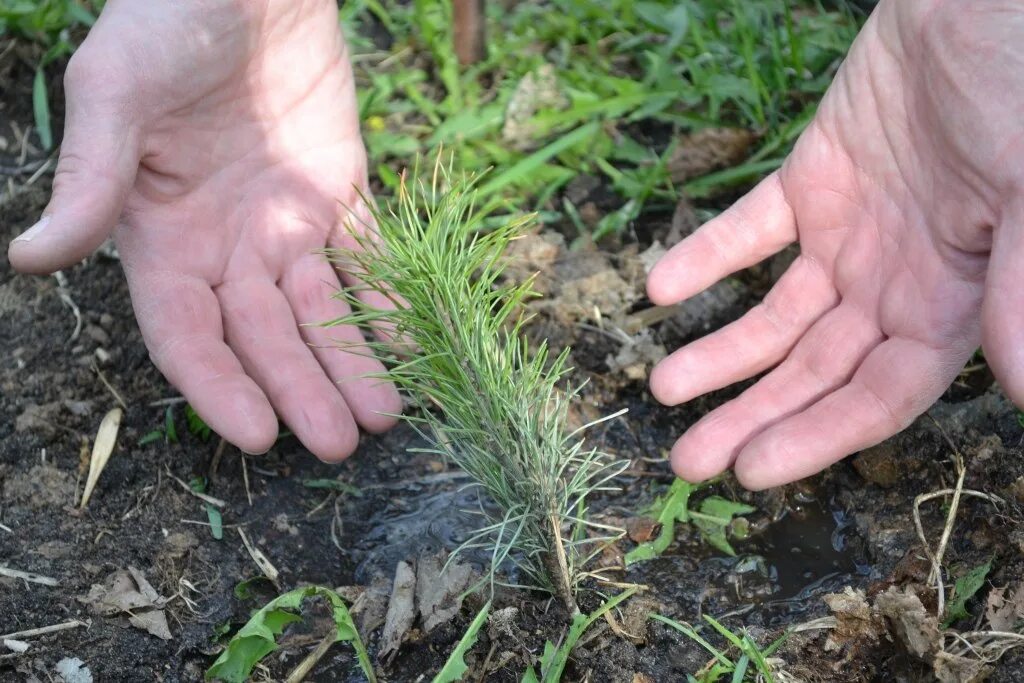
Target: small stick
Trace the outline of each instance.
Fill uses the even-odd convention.
[[[91,627],[91,621],[71,620],[58,624],[32,629],[0,635],[0,640],[24,639],[80,627]]]
[[[251,508],[253,501],[250,486],[248,473],[247,460],[245,454],[240,452],[244,486],[246,493],[248,503]]]
[[[329,632],[320,642],[295,668],[287,677],[286,683],[301,683],[336,641],[337,632]]]
[[[66,277],[62,271],[56,271],[53,275],[58,284],[57,292],[59,297],[64,304],[70,308],[75,319],[75,326],[68,343],[74,343],[80,335],[83,323],[81,312],[78,306],[71,297],[68,288],[68,282]]]
[[[125,400],[107,379],[104,374],[99,368],[97,364],[93,361],[92,368],[97,374],[102,383],[109,391],[125,411],[127,411],[128,407]]]
[[[203,501],[220,508],[223,508],[227,506],[227,502],[221,499],[196,491],[185,482],[174,475],[168,470],[168,475],[178,483],[186,492]]]
[[[246,549],[255,563],[261,571],[274,585],[279,587],[278,579],[279,577],[279,572],[269,559],[257,548],[252,544],[243,530],[239,527],[237,530],[241,538]]]
[[[0,576],[23,580],[29,582],[53,587],[59,585],[59,581],[53,578],[33,573],[12,569],[0,564]]]
[[[208,475],[211,480],[215,480],[216,478],[219,465],[227,444],[226,440],[222,437],[220,440],[212,458],[208,471]]]
[[[178,396],[176,397],[171,397],[153,401],[148,404],[149,407],[162,407],[186,403],[187,399],[184,397]]]
[[[2,523],[0,523],[0,530],[13,534],[15,532],[10,527]]]
[[[453,21],[454,25],[453,36],[454,47],[459,63],[464,66],[475,64],[485,58],[487,51],[485,31],[485,0],[453,0]]]

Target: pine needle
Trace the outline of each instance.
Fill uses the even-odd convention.
[[[495,505],[481,505],[486,522],[459,549],[491,547],[492,572],[505,557],[517,564],[531,585],[557,594],[572,614],[578,613],[574,597],[588,561],[618,532],[586,521],[586,499],[596,490],[605,490],[626,464],[590,447],[568,425],[568,410],[580,388],[567,386],[569,348],[555,354],[545,342],[531,349],[524,334],[523,303],[534,295],[530,281],[516,285],[503,282],[502,253],[534,219],[529,215],[483,233],[474,200],[476,178],[458,178],[438,159],[429,184],[403,176],[395,206],[373,209],[374,225],[350,226],[359,248],[327,252],[331,260],[363,281],[338,293],[354,312],[332,323],[387,330],[403,343],[401,356],[385,341],[366,342],[388,365],[385,377],[410,396],[419,410],[404,418],[430,443],[426,451],[442,455],[466,472]],[[368,306],[363,298],[369,290],[386,296],[396,307],[390,311]]]

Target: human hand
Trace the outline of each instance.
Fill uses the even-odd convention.
[[[154,362],[212,429],[250,454],[267,451],[278,435],[276,411],[308,449],[323,460],[340,460],[357,448],[359,426],[371,432],[388,428],[402,408],[394,387],[361,376],[384,369],[377,359],[332,348],[333,340],[358,343],[362,338],[355,328],[299,327],[340,317],[349,309],[328,295],[339,287],[338,274],[314,249],[345,245],[345,206],[367,221],[358,191],[366,192],[366,158],[359,130],[353,80],[333,0],[246,2],[242,0],[195,0],[156,3],[108,0],[99,20],[69,64],[66,73],[67,120],[52,196],[41,223],[11,243],[10,263],[22,272],[47,273],[84,259],[113,231],[141,331]]]
[[[761,303],[739,320],[677,351],[654,369],[650,389],[662,403],[677,404],[775,367],[746,392],[705,416],[678,440],[671,453],[674,472],[691,482],[706,479],[732,466],[744,487],[761,489],[800,479],[902,430],[941,396],[979,344],[1003,389],[1019,405],[1024,405],[1024,170],[1024,54],[1024,12],[1019,3],[990,0],[968,3],[939,0],[883,0],[862,30],[812,122],[781,169],[730,208],[672,249],[649,274],[648,293],[655,304],[672,304],[695,294],[727,275],[755,264],[798,239],[802,253]]]

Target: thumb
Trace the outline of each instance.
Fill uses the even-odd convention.
[[[127,114],[128,107],[119,105],[114,98],[98,95],[108,88],[95,87],[92,82],[99,78],[110,78],[110,74],[83,72],[72,59],[65,78],[67,101],[65,133],[54,178],[51,198],[39,221],[9,244],[8,256],[12,267],[21,272],[41,274],[59,270],[82,260],[103,243],[117,224],[127,195],[134,183],[140,157],[140,137],[137,126],[132,126]]]
[[[1024,407],[1024,289],[1021,285],[1021,275],[1024,271],[1024,195],[1017,197],[1003,214],[1001,222],[994,232],[982,309],[983,348],[986,360],[1006,395],[1019,407]]]

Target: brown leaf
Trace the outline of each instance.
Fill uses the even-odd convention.
[[[757,135],[750,130],[735,128],[705,128],[681,137],[675,151],[667,163],[667,167],[674,183],[683,183],[691,179],[722,168],[736,165],[747,157],[751,146],[757,140]]]
[[[631,540],[637,543],[643,543],[648,541],[653,535],[659,524],[655,520],[645,517],[633,517],[625,520],[625,527],[628,535]]]
[[[457,615],[462,605],[461,595],[469,585],[472,577],[472,570],[469,566],[453,562],[445,568],[443,558],[436,556],[421,558],[417,565],[416,600],[418,604],[423,626],[424,633],[428,633],[438,626],[449,621]]]
[[[378,658],[391,658],[398,650],[412,625],[416,615],[414,600],[416,581],[416,576],[411,566],[405,562],[399,562],[396,568],[392,591],[385,620],[384,629],[381,638],[382,645]]]
[[[983,683],[993,671],[993,668],[981,660],[956,655],[945,652],[938,652],[935,657],[933,668],[938,683]]]
[[[140,571],[131,566],[127,570],[118,570],[107,577],[103,584],[93,584],[87,596],[78,599],[89,606],[94,613],[104,616],[128,615],[130,623],[134,626],[164,640],[172,639],[163,609],[166,599],[157,592]]]
[[[892,586],[876,598],[875,606],[890,622],[896,635],[906,646],[910,652],[923,659],[928,659],[941,649],[941,636],[936,617],[928,613],[911,586],[902,589]]]
[[[989,594],[986,603],[986,618],[992,629],[996,631],[1013,631],[1019,621],[1024,620],[1024,584],[1019,584],[1011,593],[1010,586],[993,588]]]
[[[847,586],[842,593],[828,594],[823,597],[824,602],[829,606],[836,618],[836,626],[830,632],[825,644],[825,651],[834,651],[851,647],[860,641],[876,642],[885,630],[884,625],[872,611],[866,600],[864,592]]]

